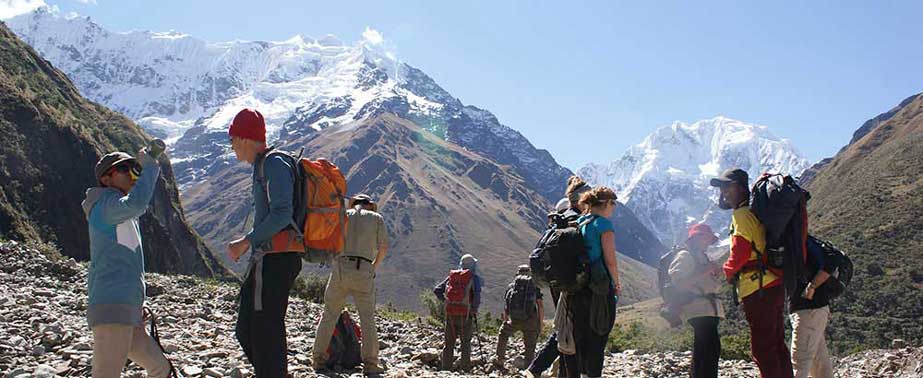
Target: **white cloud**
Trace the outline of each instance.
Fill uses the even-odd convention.
[[[384,40],[382,34],[378,31],[367,26],[365,30],[362,34],[362,37],[369,43],[373,45],[381,44]]]
[[[14,17],[18,15],[30,12],[38,8],[46,5],[44,0],[0,0],[0,19],[6,19]]]

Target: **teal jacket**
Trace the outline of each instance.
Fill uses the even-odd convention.
[[[91,328],[101,324],[115,324],[140,325],[145,294],[144,267],[143,252],[138,218],[145,213],[151,200],[160,168],[154,159],[144,155],[138,157],[143,169],[132,190],[126,196],[115,188],[99,187],[89,188],[82,204],[88,223],[90,242],[90,264],[88,276],[88,321]]]
[[[245,236],[254,250],[269,249],[271,240],[274,235],[292,224],[294,213],[293,203],[294,181],[294,168],[290,160],[279,154],[271,154],[267,157],[261,154],[256,158],[252,179],[252,192],[254,207],[254,218],[253,229]],[[263,178],[259,174],[259,167],[261,163],[263,168]]]

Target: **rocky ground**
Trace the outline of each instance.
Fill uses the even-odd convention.
[[[0,241],[0,377],[19,377],[89,376],[92,341],[85,321],[86,301],[86,266],[47,252],[30,244]],[[184,377],[250,377],[252,373],[233,335],[236,310],[237,285],[202,280],[192,277],[149,275],[149,305],[158,315],[162,340],[168,356]],[[505,371],[490,368],[489,357],[494,354],[495,337],[483,336],[480,349],[475,343],[475,369],[466,375],[436,369],[442,331],[418,317],[389,316],[379,318],[382,362],[388,369],[385,377],[411,377],[516,376],[514,367],[521,359],[510,358]],[[838,363],[838,377],[923,377],[923,349],[904,348],[884,351],[871,351],[848,357]],[[690,353],[639,354],[631,351],[608,355],[604,376],[612,377],[685,377],[690,364]],[[293,298],[289,310],[288,326],[290,351],[290,370],[294,376],[314,376],[310,359],[315,326],[322,306]],[[744,361],[721,361],[721,377],[759,377],[753,363]],[[360,370],[334,372],[330,377],[361,377]],[[128,377],[143,377],[143,371],[132,364],[126,371]],[[517,356],[521,344],[514,338],[509,356]]]

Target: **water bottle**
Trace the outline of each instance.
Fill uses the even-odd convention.
[[[147,149],[148,153],[152,158],[156,159],[165,151],[166,147],[165,143],[162,139],[156,138],[150,141]]]

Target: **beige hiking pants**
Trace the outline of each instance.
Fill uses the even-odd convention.
[[[361,342],[361,357],[366,366],[373,365],[377,366],[379,361],[379,346],[375,316],[375,301],[374,269],[370,262],[341,256],[335,260],[326,288],[324,296],[324,310],[317,330],[313,352],[316,361],[326,361],[328,357],[326,353],[330,343],[332,335],[340,314],[345,306],[347,297],[352,296],[359,314],[360,326],[362,335]]]
[[[814,378],[833,378],[834,376],[832,364],[825,340],[825,331],[830,314],[829,305],[821,308],[797,311],[791,314],[791,320],[793,331],[791,347],[794,376],[798,378],[806,378],[810,376]]]
[[[127,358],[145,369],[149,378],[164,378],[169,376],[170,366],[162,351],[151,336],[146,333],[143,327],[137,327],[119,324],[102,324],[92,328],[94,342],[92,364],[92,378],[119,378]]]

